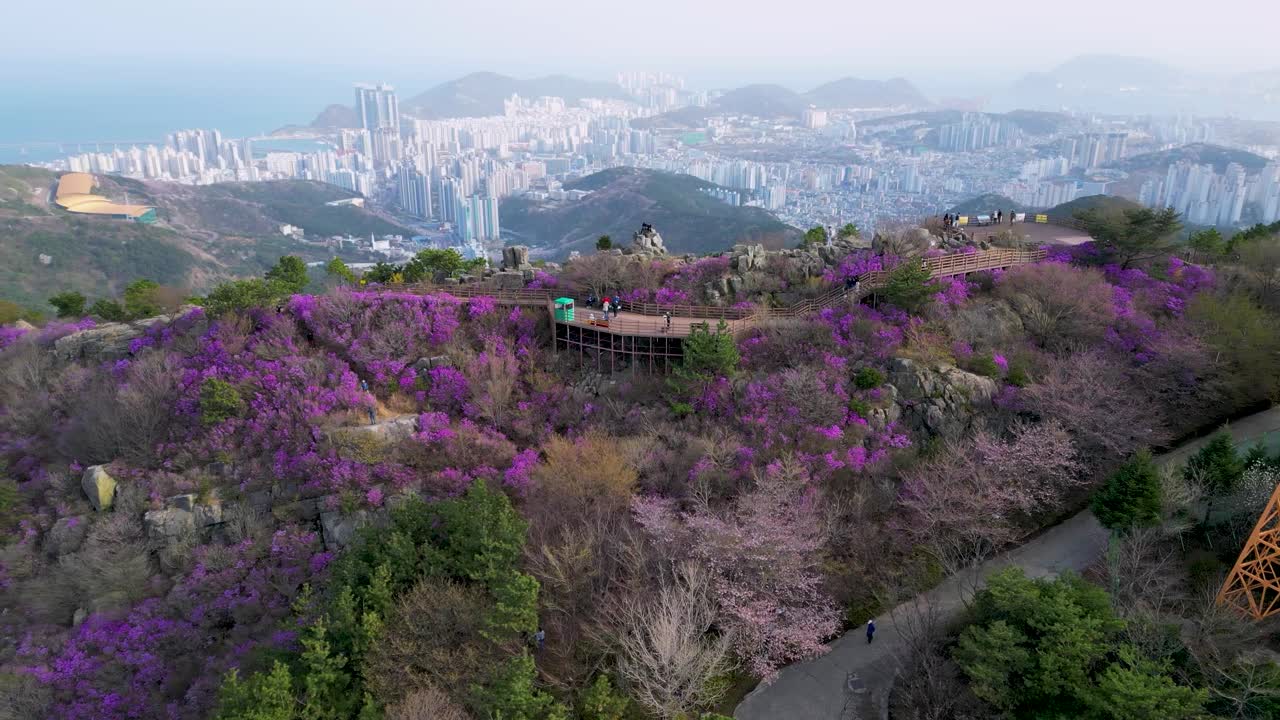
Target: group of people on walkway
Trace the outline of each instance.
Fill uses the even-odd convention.
[[[943,225],[945,229],[950,229],[959,225],[960,216],[957,214],[946,213],[943,217]],[[991,211],[989,217],[989,224],[1002,225],[1005,218],[1005,213],[1001,210]],[[1008,218],[1011,225],[1015,222],[1016,214],[1010,211]]]
[[[605,321],[609,320],[611,313],[615,318],[622,309],[622,299],[620,295],[606,295],[601,298],[597,298],[593,292],[587,297],[587,303],[588,307],[594,307],[599,304],[603,313],[603,318]]]

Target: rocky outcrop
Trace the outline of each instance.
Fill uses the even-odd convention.
[[[901,258],[923,257],[933,246],[934,238],[928,229],[918,227],[895,232],[877,233],[872,240],[870,247],[872,251],[878,254],[889,255]]]
[[[494,274],[491,279],[499,290],[516,290],[523,289],[526,284],[525,276],[523,271],[502,271]]]
[[[660,234],[649,223],[644,223],[639,231],[633,232],[631,249],[634,254],[663,255],[668,254]]]
[[[901,420],[913,431],[938,435],[947,439],[959,438],[973,428],[983,406],[989,403],[998,390],[997,383],[992,379],[973,374],[952,366],[944,365],[934,368],[909,359],[896,358],[890,362],[888,379],[898,397],[897,404],[901,409]]]
[[[174,507],[148,511],[144,514],[143,522],[145,531],[148,539],[156,541],[168,541],[176,539],[186,533],[194,531],[195,527],[195,518],[192,512]]]
[[[898,404],[898,395],[897,388],[891,384],[886,384],[880,388],[881,398],[877,404],[870,409],[870,413],[867,419],[872,428],[878,431],[882,431],[891,424],[896,423],[900,420],[902,412],[901,408]]]
[[[351,441],[372,441],[380,443],[390,443],[409,438],[417,429],[417,416],[411,415],[368,425],[348,426],[339,428],[330,432],[329,436],[332,441],[339,443]]]
[[[106,470],[104,465],[95,465],[85,469],[81,481],[81,487],[94,510],[99,512],[110,508],[114,500],[117,482]]]
[[[54,557],[60,557],[77,551],[83,543],[87,535],[90,523],[86,516],[70,516],[57,519],[45,538],[45,550]]]
[[[323,540],[326,548],[333,551],[339,550],[350,544],[358,531],[369,523],[370,519],[368,511],[364,510],[359,510],[349,513],[334,510],[321,513],[319,519],[321,527]]]
[[[192,310],[192,306],[187,306],[172,315],[164,315],[128,322],[113,322],[100,324],[95,327],[70,334],[55,341],[53,347],[54,354],[61,360],[70,361],[85,359],[97,361],[120,359],[130,355],[130,345],[132,341],[145,335],[149,328],[173,322]]]
[[[181,494],[167,498],[163,509],[149,511],[144,514],[143,523],[147,537],[152,541],[168,542],[179,538],[184,534],[204,529],[221,523],[223,519],[222,503],[216,497],[199,503],[196,494]]]
[[[442,355],[437,356],[421,357],[414,363],[413,367],[416,372],[420,373],[428,371],[435,368],[452,366],[452,362],[448,356]]]
[[[523,271],[532,269],[529,259],[530,250],[528,246],[516,245],[502,248],[502,269],[506,271]]]

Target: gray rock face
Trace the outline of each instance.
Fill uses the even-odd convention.
[[[892,232],[884,234],[877,233],[871,243],[871,249],[878,254],[887,254],[896,256],[900,258],[922,257],[933,245],[933,237],[926,228],[912,228],[899,232]]]
[[[758,244],[754,245],[739,244],[733,247],[730,256],[730,267],[741,275],[751,271],[763,269],[767,255],[763,245]]]
[[[167,509],[147,511],[144,515],[143,522],[148,539],[159,541],[167,541],[175,539],[187,532],[193,531],[196,527],[194,513],[177,508],[165,508]]]
[[[55,356],[64,361],[71,361],[85,359],[97,361],[119,359],[130,355],[129,346],[131,341],[144,335],[149,328],[175,321],[191,310],[194,306],[185,306],[172,315],[164,315],[128,322],[118,322],[104,323],[92,328],[80,331],[54,341],[53,349]]]
[[[222,522],[222,505],[220,500],[214,498],[203,503],[197,502],[197,496],[193,494],[181,494],[166,498],[166,508],[159,510],[152,510],[144,513],[143,522],[147,537],[152,540],[166,542],[176,539],[188,532],[197,531]]]
[[[393,442],[409,438],[417,429],[417,417],[411,415],[369,425],[349,426],[336,429],[330,433],[332,439],[338,442],[353,440],[372,439],[381,442]]]
[[[349,514],[334,510],[321,513],[320,520],[323,540],[326,548],[330,550],[339,550],[350,544],[358,530],[367,525],[369,521],[369,513],[365,510],[359,510]]]
[[[494,274],[492,278],[497,288],[501,290],[517,290],[525,288],[525,280],[523,271],[503,271]]]
[[[881,387],[883,399],[883,406],[872,408],[868,421],[872,428],[878,431],[884,430],[888,425],[898,422],[901,416],[901,407],[897,404],[898,398],[897,388],[891,384],[886,384]]]
[[[117,482],[105,469],[101,464],[86,468],[82,476],[81,485],[82,489],[95,511],[102,511],[110,508],[114,500]]]
[[[645,254],[666,255],[667,251],[660,234],[649,223],[644,223],[639,231],[633,232],[632,249],[636,254]]]
[[[522,271],[530,269],[532,267],[529,261],[529,246],[517,245],[503,248],[502,253],[503,257],[502,266],[504,270],[513,271]]]
[[[88,533],[89,521],[85,516],[60,517],[54,524],[45,538],[45,550],[57,558],[72,553],[79,549]]]
[[[434,368],[451,366],[452,362],[448,356],[442,355],[437,356],[425,357],[420,358],[413,364],[414,370],[420,373]]]
[[[977,409],[989,402],[998,390],[997,383],[992,379],[972,374],[952,366],[926,367],[910,359],[895,358],[889,366],[889,380],[898,393],[902,419],[911,430],[939,435],[947,439],[957,439],[971,429],[978,414]]]

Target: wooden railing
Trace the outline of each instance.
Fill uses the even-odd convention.
[[[1047,251],[1043,250],[1028,251],[1024,250],[998,249],[971,253],[958,253],[923,259],[922,264],[929,272],[931,278],[945,277],[974,272],[1004,268],[1043,260],[1047,255]],[[884,286],[894,268],[868,272],[858,277],[859,288],[875,289]]]
[[[665,304],[645,302],[634,302],[624,301],[621,306],[624,311],[647,316],[662,316],[665,312],[677,317],[686,317],[702,319],[731,320],[742,319],[752,314],[755,309],[695,305],[687,304]]]
[[[624,302],[622,310],[630,314],[651,317],[655,320],[609,319],[607,327],[601,319],[597,326],[624,333],[655,334],[665,332],[664,314],[669,313],[674,317],[707,320],[725,320],[735,332],[769,318],[804,316],[838,305],[853,297],[860,299],[886,284],[894,268],[886,269],[867,272],[857,277],[857,284],[850,288],[838,287],[816,298],[809,299],[781,308],[752,309],[684,304]],[[970,253],[956,253],[906,262],[920,262],[929,272],[931,278],[939,278],[1042,261],[1047,255],[1046,250],[995,249]],[[501,304],[528,306],[545,306],[552,311],[554,300],[560,296],[579,297],[583,294],[567,290],[541,289],[499,289],[488,282],[452,285],[408,284],[389,284],[385,288],[405,292],[445,292],[461,298],[491,297]],[[578,308],[576,324],[587,324],[591,308]]]

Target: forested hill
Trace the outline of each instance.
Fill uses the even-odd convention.
[[[795,243],[800,232],[762,208],[731,206],[703,192],[718,186],[691,176],[632,168],[611,168],[566,184],[566,189],[588,190],[592,192],[581,200],[552,202],[518,198],[503,201],[500,208],[502,228],[516,240],[537,249],[539,255],[560,259],[573,250],[591,250],[600,234],[609,234],[616,242],[629,243],[632,233],[648,222],[660,232],[669,251],[702,254],[724,250],[739,242],[761,243],[773,249]]]
[[[410,233],[408,229],[389,222],[362,208],[325,206],[328,201],[354,196],[342,188],[309,181],[283,181],[192,186],[159,182],[146,182],[100,175],[98,192],[108,197],[156,207],[159,221],[153,225],[68,213],[50,202],[57,177],[53,172],[22,166],[0,166],[0,298],[47,313],[46,298],[63,290],[76,290],[92,297],[110,296],[134,279],[147,278],[168,285],[200,291],[219,278],[259,274],[285,253],[299,253],[318,260],[325,254],[281,236],[280,225],[289,224],[301,227],[311,236]]]

